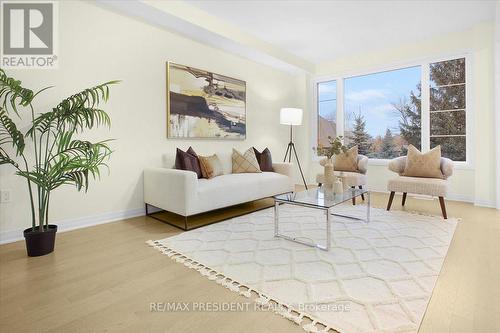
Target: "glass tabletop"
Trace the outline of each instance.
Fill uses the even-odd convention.
[[[333,189],[322,186],[304,191],[283,194],[274,196],[275,201],[286,202],[318,207],[319,208],[330,208],[359,196],[368,192],[366,189],[348,189],[340,193],[334,193]]]

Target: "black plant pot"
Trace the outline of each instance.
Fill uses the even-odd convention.
[[[40,228],[37,226],[33,232],[33,228],[29,228],[24,230],[24,235],[26,243],[27,255],[31,257],[42,256],[53,252],[55,243],[55,238],[57,230],[57,225],[48,225],[48,229],[45,227],[43,232],[39,232]]]

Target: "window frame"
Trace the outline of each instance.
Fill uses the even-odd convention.
[[[321,76],[317,76],[311,79],[311,87],[313,100],[312,107],[311,120],[314,125],[311,131],[311,149],[316,146],[318,131],[318,84],[324,82],[336,80],[337,90],[337,135],[344,135],[344,80],[353,77],[373,74],[401,69],[410,67],[421,66],[422,104],[422,137],[421,141],[422,151],[427,153],[430,149],[430,64],[437,62],[451,60],[461,58],[465,58],[465,69],[466,73],[465,78],[466,100],[466,161],[453,161],[454,165],[457,169],[474,169],[474,164],[473,155],[471,150],[474,146],[473,125],[474,118],[472,85],[473,76],[472,69],[472,53],[468,50],[461,52],[451,53],[443,55],[418,59],[411,61],[394,63],[390,65],[373,67],[362,70],[350,71],[340,71],[336,74]],[[369,165],[378,165],[387,166],[391,159],[381,159],[369,158]],[[312,161],[317,162],[322,158],[313,153],[312,156]]]
[[[315,88],[316,96],[314,99],[314,108],[316,113],[314,121],[315,121],[315,127],[313,131],[317,132],[316,133],[316,138],[314,142],[313,147],[317,147],[316,146],[318,142],[319,120],[319,104],[318,85],[321,83],[335,81],[336,91],[335,102],[336,100],[336,111],[335,109],[336,117],[335,121],[336,123],[336,130],[338,134],[339,127],[338,118],[339,120],[338,111],[339,104],[338,100],[339,96],[338,95],[339,91],[343,91],[343,89],[339,90],[338,84],[338,80],[328,80],[326,81],[321,81],[317,83],[316,82]],[[343,130],[343,126],[341,126],[342,128]],[[314,156],[316,156],[317,157],[315,153]]]

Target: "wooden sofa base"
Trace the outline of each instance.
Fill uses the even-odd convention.
[[[182,230],[186,231],[240,216],[274,206],[274,198],[265,198],[262,199],[232,206],[218,209],[190,216],[184,216],[163,210],[152,212],[148,208],[153,206],[145,203],[146,215],[150,217],[173,226]]]

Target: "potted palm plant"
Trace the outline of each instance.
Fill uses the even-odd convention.
[[[48,112],[36,113],[33,103],[38,94],[50,88],[45,88],[35,93],[31,90],[23,87],[19,81],[7,76],[4,70],[0,69],[0,165],[10,165],[15,169],[15,174],[25,179],[30,201],[32,227],[24,230],[28,256],[40,256],[53,252],[57,227],[49,223],[49,208],[51,192],[63,185],[74,185],[77,190],[88,190],[90,178],[99,178],[102,167],[107,167],[106,162],[112,152],[108,144],[109,140],[94,143],[76,138],[82,131],[104,125],[110,127],[110,119],[107,113],[98,106],[109,99],[109,86],[119,81],[110,81],[82,91],[63,100]],[[14,119],[21,123],[23,115],[29,117],[29,124],[26,130],[19,129]],[[25,149],[29,142],[29,149]]]

